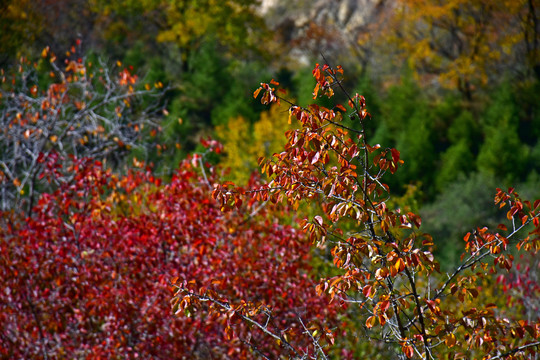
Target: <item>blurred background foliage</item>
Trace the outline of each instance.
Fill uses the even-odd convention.
[[[70,57],[65,52],[79,39],[86,56],[134,66],[140,77],[150,85],[161,81],[168,89],[164,100],[167,110],[162,113],[161,130],[148,141],[159,145],[143,156],[167,176],[185,156],[196,149],[201,137],[213,136],[225,144],[225,154],[220,161],[229,171],[228,178],[244,184],[256,169],[258,156],[271,156],[284,142],[284,133],[289,127],[286,108],[264,109],[251,95],[260,83],[275,78],[288,90],[288,97],[305,106],[312,101],[312,66],[325,58],[333,64],[342,64],[345,70],[345,87],[365,95],[372,118],[368,125],[371,142],[399,148],[406,164],[388,181],[398,198],[405,198],[422,212],[426,231],[432,231],[446,263],[451,265],[460,252],[463,234],[475,226],[495,223],[500,215],[491,207],[494,188],[518,184],[532,196],[540,196],[540,29],[538,0],[489,1],[485,0],[360,0],[356,1],[248,0],[41,0],[4,0],[0,6],[0,68],[15,67],[19,58],[38,59],[46,45],[61,59]]]

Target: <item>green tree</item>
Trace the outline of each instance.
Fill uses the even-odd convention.
[[[259,84],[260,78],[269,72],[262,63],[228,59],[220,53],[220,46],[216,39],[207,38],[198,50],[192,52],[188,61],[188,67],[185,72],[179,75],[180,79],[175,80],[176,85],[169,95],[170,103],[169,112],[164,122],[161,141],[165,148],[160,151],[162,156],[157,157],[152,160],[158,162],[167,173],[176,167],[178,161],[194,150],[199,142],[200,137],[210,136],[212,132],[212,127],[226,125],[231,118],[241,117],[251,124],[258,119],[263,107],[254,101],[247,103],[244,99],[252,97],[248,90]]]
[[[440,257],[441,264],[445,269],[449,269],[456,265],[462,252],[462,236],[480,223],[486,226],[494,227],[502,220],[503,216],[493,205],[493,189],[501,186],[501,182],[492,176],[480,173],[470,173],[466,175],[462,173],[451,182],[447,183],[438,196],[430,203],[422,207],[420,212],[422,216],[424,229],[434,237],[437,248],[436,254]],[[468,162],[469,167],[475,162]],[[459,162],[466,160],[460,157]]]
[[[501,86],[494,95],[491,103],[488,107],[483,117],[483,132],[485,136],[484,142],[480,148],[477,160],[477,166],[479,170],[485,173],[493,175],[509,181],[514,181],[525,173],[528,161],[529,149],[521,140],[519,136],[519,127],[520,123],[512,90],[510,86]]]
[[[435,145],[436,139],[434,114],[426,98],[422,95],[419,87],[409,74],[405,74],[402,78],[402,84],[392,86],[385,97],[381,106],[381,120],[376,120],[379,124],[373,140],[374,143],[387,144],[400,148],[401,158],[408,164],[394,176],[388,179],[389,184],[395,188],[397,192],[405,191],[405,186],[412,181],[417,181],[425,187],[433,183],[437,155]]]
[[[438,192],[443,191],[447,185],[451,184],[461,174],[466,175],[472,171],[470,164],[475,163],[475,153],[477,152],[478,132],[478,125],[474,120],[471,112],[465,110],[454,118],[447,131],[447,135],[450,146],[440,155],[439,162],[439,168],[436,175],[436,188]]]

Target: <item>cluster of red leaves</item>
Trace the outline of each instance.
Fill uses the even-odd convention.
[[[532,256],[523,256],[526,254],[521,254],[519,261],[511,272],[506,274],[500,274],[497,278],[497,283],[502,286],[502,292],[505,296],[505,300],[509,308],[513,308],[516,312],[520,307],[525,315],[532,319],[540,317],[540,258]]]
[[[243,300],[258,304],[269,316],[268,330],[274,325],[299,329],[298,316],[309,322],[322,318],[332,319],[335,313],[324,300],[316,296],[309,270],[308,245],[299,241],[302,234],[293,228],[262,220],[258,217],[248,218],[247,206],[224,215],[211,197],[211,182],[216,180],[212,170],[206,167],[203,177],[189,161],[182,163],[170,182],[164,185],[147,170],[135,170],[122,177],[116,176],[99,163],[89,160],[74,160],[72,166],[64,168],[54,154],[40,159],[44,164],[43,178],[61,183],[55,192],[42,195],[29,218],[13,213],[2,213],[0,231],[0,357],[25,359],[80,358],[90,359],[135,358],[245,359],[257,357],[257,352],[279,353],[279,344],[264,335],[260,330],[238,322],[233,308],[238,309]],[[170,301],[175,288],[170,285],[174,277],[202,295],[214,296],[218,300],[226,297],[231,309],[210,317],[193,306],[174,306],[175,310],[189,316],[173,316]],[[306,347],[309,342],[301,335],[290,340],[299,348]]]

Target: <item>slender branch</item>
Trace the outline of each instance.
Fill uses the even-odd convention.
[[[513,349],[505,353],[498,355],[497,356],[488,358],[490,360],[502,359],[517,352],[533,347],[540,347],[540,341],[536,342],[524,345]]]
[[[420,303],[419,296],[416,288],[416,284],[414,279],[408,267],[405,265],[405,272],[411,286],[411,288],[417,308],[418,316],[421,328],[422,338],[426,354],[426,359],[433,359],[430,349],[426,331],[424,318],[423,315],[423,311],[422,307]]]
[[[454,270],[454,271],[445,282],[434,295],[430,300],[434,300],[442,295],[446,289],[450,284],[455,277],[464,270],[471,267],[485,257],[491,254],[490,250],[486,250],[485,252],[480,255],[472,255],[462,264]],[[506,238],[509,239],[515,236],[516,234],[533,221],[534,218],[540,218],[540,213],[533,217],[530,217],[527,221],[517,228],[512,231]]]
[[[301,355],[298,352],[282,335],[277,335],[268,329],[266,324],[264,326],[250,317],[241,313],[234,309],[228,304],[218,300],[206,295],[200,295],[183,288],[179,287],[178,288],[184,291],[187,295],[191,297],[195,297],[202,301],[208,301],[214,304],[219,306],[223,309],[233,312],[245,321],[259,328],[262,332],[271,337],[275,339],[280,341],[281,343],[298,357]]]
[[[255,345],[250,342],[240,338],[239,340],[246,345],[250,347],[253,351],[266,360],[270,360],[270,358],[265,354]]]
[[[38,329],[38,332],[41,344],[41,348],[43,355],[44,359],[46,360],[48,359],[48,355],[46,347],[46,340],[44,335],[43,328],[41,322],[40,317],[35,305],[28,294],[26,294],[26,300],[30,308]]]
[[[328,358],[324,352],[319,342],[312,334],[307,328],[301,318],[299,314],[297,314],[297,317],[300,323],[304,329],[305,331],[309,336],[311,338],[314,345],[321,355],[324,360],[328,360]]]

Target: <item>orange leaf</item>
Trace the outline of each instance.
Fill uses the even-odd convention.
[[[456,343],[456,338],[454,334],[452,333],[450,334],[448,334],[445,339],[445,343],[449,348],[453,347]]]
[[[337,104],[335,107],[341,111],[346,112],[345,106],[344,108],[341,104]]]
[[[413,354],[414,356],[414,351],[412,347],[412,346],[403,345],[402,348],[403,353],[405,354],[407,358],[412,358]]]
[[[257,98],[259,94],[262,89],[261,87],[259,88],[256,90],[255,91],[253,95],[255,99],[256,98]]]

